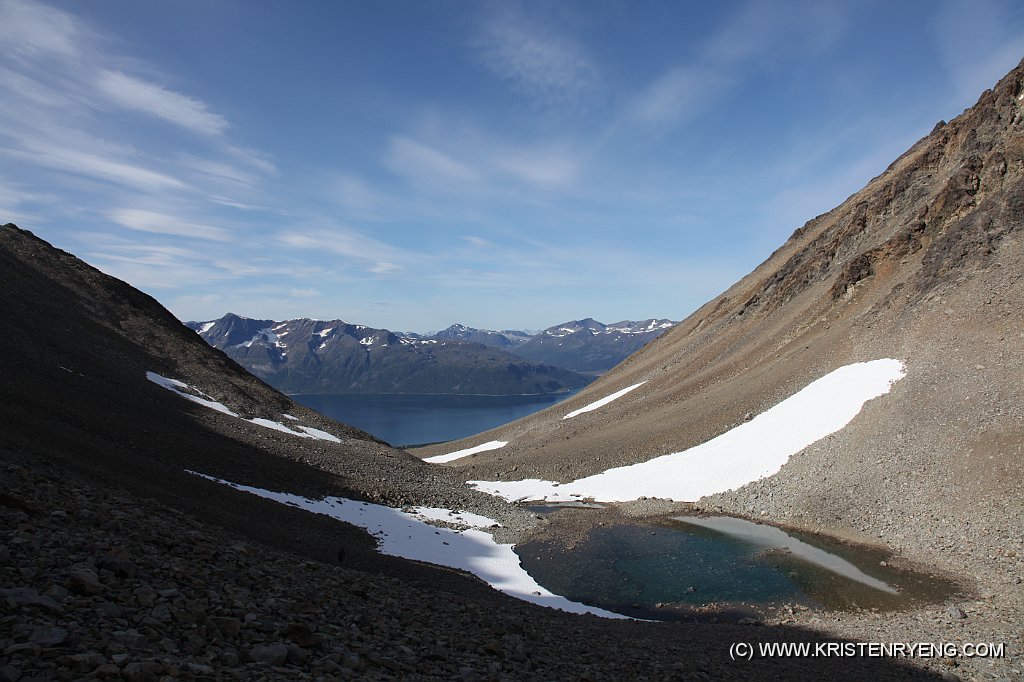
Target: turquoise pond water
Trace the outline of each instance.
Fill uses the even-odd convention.
[[[692,518],[678,517],[649,522],[619,522],[593,526],[580,537],[579,531],[565,534],[566,539],[531,540],[515,547],[525,569],[544,587],[570,599],[636,617],[663,620],[734,620],[766,614],[788,607],[845,610],[860,609],[895,610],[923,602],[942,601],[957,591],[957,585],[940,577],[882,566],[890,557],[883,549],[851,545],[821,536],[797,533],[729,517]],[[588,514],[587,509],[563,509],[551,513],[556,539],[559,514]]]

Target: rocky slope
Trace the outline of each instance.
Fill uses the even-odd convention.
[[[1020,530],[1024,525],[1024,255],[1024,63],[983,94],[976,105],[948,123],[942,122],[860,191],[831,211],[809,221],[754,271],[568,402],[465,442],[425,449],[425,455],[493,440],[509,441],[509,445],[450,463],[467,478],[513,480],[536,477],[565,481],[695,446],[760,413],[838,366],[890,356],[905,363],[906,375],[887,396],[868,403],[849,426],[798,453],[777,475],[700,502],[703,506],[892,546],[906,557],[962,577],[985,596],[967,622],[968,636],[1008,637],[1017,660],[991,663],[1000,674],[1020,675],[1021,633],[1009,624],[1024,620],[1024,547]],[[646,384],[602,408],[564,422],[562,414],[643,380]],[[923,613],[891,619],[890,637],[916,636],[930,616]],[[842,633],[880,632],[867,618],[830,624]]]
[[[387,502],[473,509],[500,519],[510,533],[536,522],[523,511],[467,489],[453,471],[425,464],[360,432],[312,413],[258,380],[188,330],[154,300],[10,224],[0,228],[0,306],[7,321],[5,353],[0,354],[0,642],[0,680],[67,679],[377,679],[381,680],[730,679],[846,674],[897,679],[936,679],[901,663],[874,658],[854,661],[773,659],[739,666],[727,654],[731,641],[822,641],[822,636],[803,628],[611,621],[553,611],[503,596],[463,573],[377,554],[374,539],[358,528],[237,491],[186,473],[190,469],[257,486],[309,496],[338,495]],[[240,416],[234,416],[191,402],[146,379],[147,370],[187,382]],[[282,419],[333,434],[340,442],[306,439],[248,422],[243,418]]]
[[[245,368],[279,390],[290,393],[325,394],[479,394],[506,395],[552,393],[578,388],[587,384],[589,379],[566,369],[524,359],[498,348],[459,338],[418,338],[337,320],[329,321],[298,319],[279,322],[246,318],[229,313],[218,320],[206,322],[189,322],[188,326]]]

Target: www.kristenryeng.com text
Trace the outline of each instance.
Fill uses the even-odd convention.
[[[1002,658],[1006,656],[1005,643],[981,642],[827,642],[734,642],[728,651],[732,660],[752,660],[756,658],[802,658],[855,657],[925,658]]]

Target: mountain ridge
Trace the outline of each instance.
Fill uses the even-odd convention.
[[[667,319],[624,321],[606,325],[590,318],[563,323],[530,335],[524,332],[481,330],[457,324],[432,334],[396,332],[343,321],[302,318],[281,321],[249,318],[229,312],[217,320],[185,322],[186,326],[268,383],[291,394],[379,393],[386,394],[537,394],[559,392],[582,387],[592,379],[588,376],[602,373],[675,324]]]
[[[609,370],[648,343],[664,333],[675,324],[672,320],[652,318],[640,321],[622,321],[611,324],[604,324],[591,318],[564,322],[543,330],[517,348],[515,353],[532,360],[562,366],[579,372],[599,374]]]
[[[537,394],[561,392],[585,386],[589,379],[566,369],[526,360],[503,350],[468,340],[455,338],[429,338],[393,332],[338,320],[323,321],[303,318],[281,321],[249,319],[230,313],[215,321],[186,323],[202,338],[278,389],[294,394]]]

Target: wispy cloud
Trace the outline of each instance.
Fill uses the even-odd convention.
[[[383,275],[397,272],[402,269],[404,263],[416,260],[415,254],[388,244],[368,236],[354,229],[342,226],[325,228],[301,229],[278,232],[276,242],[291,248],[333,254],[344,257],[348,262],[357,264],[366,272]]]
[[[494,246],[491,242],[481,237],[474,235],[464,235],[460,238],[462,239],[474,247],[480,249],[489,248]]]
[[[470,166],[418,141],[405,137],[393,137],[390,141],[386,157],[386,164],[390,170],[419,184],[428,185],[447,185],[451,183],[472,183],[479,179],[478,173]]]
[[[578,170],[578,164],[575,158],[567,153],[518,151],[499,155],[493,160],[496,166],[518,178],[532,184],[553,187],[570,185],[576,177]]]
[[[703,66],[688,66],[672,68],[652,82],[645,90],[641,91],[631,104],[629,113],[632,118],[639,122],[658,126],[678,123],[706,109],[716,101],[720,92],[727,86],[728,80],[722,73]]]
[[[338,174],[330,180],[326,192],[330,194],[335,201],[357,215],[364,216],[373,216],[381,206],[388,202],[387,198],[380,192],[362,179],[352,174]]]
[[[21,222],[38,219],[38,213],[30,207],[54,203],[54,197],[48,194],[37,192],[24,187],[17,183],[9,183],[0,176],[0,223],[13,222]]]
[[[109,218],[118,224],[129,229],[145,232],[160,234],[181,236],[216,241],[228,241],[232,236],[229,231],[221,227],[196,223],[180,219],[168,214],[142,209],[122,208],[113,210],[108,213]]]
[[[781,0],[750,0],[736,6],[724,23],[693,47],[693,57],[668,66],[632,93],[624,96],[624,109],[606,133],[605,137],[637,130],[638,124],[646,132],[663,132],[687,123],[703,112],[715,109],[738,88],[756,78],[760,72],[776,68],[789,59],[823,53],[835,45],[847,28],[844,9],[829,4],[803,0],[788,3]]]
[[[94,234],[89,236],[89,241],[95,246],[81,254],[91,263],[106,273],[129,282],[138,287],[175,290],[186,284],[190,286],[209,284],[226,280],[231,276],[220,269],[212,267],[203,255],[189,249],[165,244],[143,244],[126,241],[117,235]]]
[[[177,159],[181,166],[197,176],[205,184],[211,182],[232,185],[240,187],[251,187],[262,181],[263,176],[257,173],[245,170],[234,164],[221,159],[201,157],[190,154],[180,154]]]
[[[112,103],[125,108],[135,110],[167,121],[197,133],[208,135],[220,135],[227,129],[228,123],[222,116],[210,112],[206,104],[196,99],[120,72],[103,69],[97,75],[95,84],[98,91],[107,96]]]
[[[556,33],[551,27],[539,25],[506,6],[504,11],[491,17],[483,25],[475,45],[482,64],[489,71],[508,83],[518,92],[541,103],[572,107],[581,105],[602,87],[600,73],[584,48],[567,36]]]
[[[277,173],[268,156],[227,140],[228,121],[200,99],[159,83],[153,68],[109,49],[115,42],[74,14],[39,3],[22,0],[3,0],[0,11],[0,158],[25,169],[47,169],[45,178],[57,202],[63,194],[81,210],[81,178],[91,183],[89,198],[109,215],[109,206],[123,205],[125,188],[163,204],[194,202],[209,191],[211,204],[247,204],[246,195],[266,177]],[[169,221],[149,215],[118,213],[118,224],[129,229],[205,239],[227,239],[227,233],[203,220]],[[168,124],[167,135],[153,134],[154,128],[142,125],[147,119]],[[112,124],[111,111],[126,112],[118,115],[119,124]]]
[[[70,57],[77,54],[82,32],[70,15],[44,5],[16,0],[5,0],[0,6],[0,41],[5,49],[20,55],[58,54]]]
[[[24,162],[108,181],[142,190],[157,191],[187,187],[181,180],[161,172],[155,171],[119,158],[89,150],[53,144],[42,139],[26,136],[19,139],[19,148],[0,149],[8,156]]]
[[[721,66],[756,59],[764,59],[770,63],[783,54],[813,54],[829,49],[842,34],[846,27],[845,10],[833,3],[823,3],[812,0],[749,0],[738,8],[729,22],[721,29],[710,37],[704,49],[705,58],[711,63]]]

